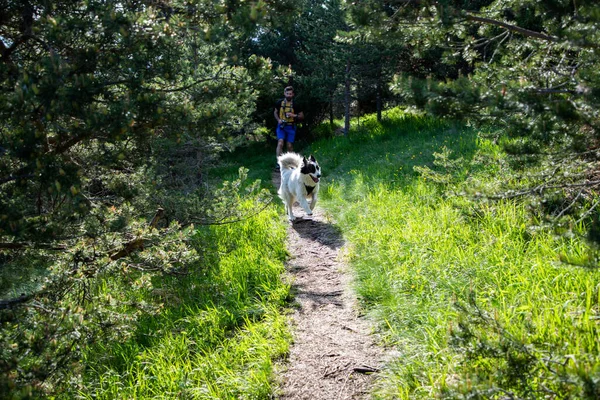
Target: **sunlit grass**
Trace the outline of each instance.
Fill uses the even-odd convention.
[[[268,398],[276,389],[274,382],[274,363],[286,355],[291,338],[283,311],[290,289],[281,279],[286,252],[284,246],[285,230],[274,207],[270,208],[253,218],[235,224],[207,227],[198,230],[196,246],[205,256],[205,263],[193,267],[188,276],[155,281],[152,294],[165,296],[164,310],[160,315],[143,319],[134,338],[123,344],[103,343],[87,353],[86,364],[88,371],[79,395],[84,398],[114,399],[185,398],[203,399],[246,398]]]
[[[582,226],[573,225],[571,235],[558,235],[550,229],[539,227],[525,206],[515,201],[477,201],[459,194],[472,193],[481,187],[496,187],[507,167],[498,148],[469,129],[418,116],[392,117],[382,124],[368,119],[363,128],[376,127],[368,132],[354,132],[357,136],[316,143],[311,150],[317,154],[326,174],[324,196],[326,207],[335,217],[351,247],[350,260],[357,276],[357,292],[365,307],[375,319],[388,344],[396,347],[402,354],[382,375],[375,393],[378,398],[419,398],[479,396],[483,398],[498,398],[511,393],[525,397],[596,398],[600,376],[598,315],[600,274],[597,269],[584,269],[560,263],[559,258],[584,256],[588,251]],[[414,172],[413,166],[433,166],[434,154],[443,147],[451,149],[455,158],[465,158],[461,168],[453,172],[455,180],[451,187],[441,187]]]
[[[332,215],[348,243],[348,258],[356,277],[355,288],[363,306],[386,344],[400,353],[380,374],[373,395],[381,399],[438,398],[598,398],[600,340],[599,331],[600,273],[594,268],[584,269],[560,261],[586,259],[590,250],[584,239],[584,226],[573,221],[568,236],[544,226],[519,201],[490,201],[475,195],[480,191],[501,187],[501,182],[518,183],[509,174],[508,164],[498,146],[470,128],[394,109],[386,113],[381,124],[372,115],[355,122],[350,135],[320,141],[301,151],[315,154],[323,169],[321,206]],[[81,397],[120,398],[269,398],[277,390],[273,382],[273,360],[286,355],[290,337],[281,309],[289,292],[280,279],[285,255],[281,208],[278,203],[255,219],[229,226],[200,229],[197,246],[204,251],[205,261],[187,281],[162,281],[176,295],[168,299],[162,316],[145,319],[136,336],[129,342],[100,349],[101,358],[88,360],[90,372]],[[268,184],[273,153],[269,148],[238,159]],[[414,170],[424,166],[449,176],[443,185]],[[445,153],[456,162],[450,171],[439,171],[434,153]],[[224,165],[218,173],[225,176],[236,169],[234,153],[230,166]]]

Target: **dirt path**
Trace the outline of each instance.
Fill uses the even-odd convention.
[[[350,276],[340,254],[344,244],[341,234],[317,206],[312,220],[304,220],[290,224],[288,231],[288,248],[292,256],[287,265],[288,272],[291,276],[295,298],[295,310],[292,318],[294,341],[281,378],[281,399],[308,399],[312,400],[357,399],[367,398],[375,375],[381,366],[383,358],[383,349],[377,346],[368,324],[357,312],[356,299],[351,289]],[[295,205],[293,213],[297,216],[304,216],[304,211]],[[273,173],[273,183],[279,187],[279,173]]]

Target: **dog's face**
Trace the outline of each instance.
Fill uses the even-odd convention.
[[[308,160],[305,156],[303,159],[303,163],[301,169],[301,174],[309,175],[314,182],[317,183],[319,182],[321,175],[321,170],[319,165],[315,158],[311,155]]]

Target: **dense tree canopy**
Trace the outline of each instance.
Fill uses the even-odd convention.
[[[400,20],[415,19],[437,27],[426,33],[417,25],[405,28],[412,40],[426,48],[438,46],[444,49],[444,63],[456,63],[464,59],[469,66],[462,69],[462,78],[436,84],[427,103],[431,110],[444,115],[467,115],[505,119],[515,131],[549,141],[560,140],[566,131],[573,131],[573,123],[587,125],[596,123],[597,117],[594,113],[598,99],[593,89],[597,83],[598,35],[596,31],[599,16],[594,2],[575,2],[563,1],[537,2],[490,1],[486,2],[419,2],[420,6],[409,5],[395,10],[394,17]]]
[[[248,69],[240,67],[228,57],[230,46],[220,38],[232,29],[228,25],[228,9],[220,10],[211,3],[191,5],[175,2],[168,4],[141,1],[123,2],[42,2],[13,3],[3,14],[1,78],[3,93],[0,111],[2,120],[0,183],[3,187],[1,230],[19,240],[30,240],[39,235],[55,240],[73,235],[66,222],[75,215],[84,215],[94,208],[96,195],[103,191],[122,191],[117,196],[133,197],[135,193],[127,193],[126,174],[148,164],[148,159],[166,157],[166,153],[151,151],[168,142],[186,143],[189,150],[225,142],[248,121],[256,94],[249,83],[252,79]],[[262,60],[255,58],[250,61],[255,72],[264,67]],[[164,174],[168,166],[161,162],[162,167],[154,173]]]
[[[497,139],[508,153],[514,155],[514,167],[518,170],[525,165],[538,165],[538,175],[527,177],[535,183],[530,187],[507,186],[505,192],[497,195],[504,198],[529,195],[542,196],[542,202],[556,203],[550,214],[555,218],[578,210],[589,216],[588,211],[595,208],[596,170],[599,124],[598,108],[600,99],[598,89],[600,62],[598,30],[600,14],[594,1],[513,1],[507,0],[485,1],[376,1],[356,3],[352,9],[355,20],[371,35],[387,35],[408,44],[414,68],[397,69],[390,87],[403,100],[438,116],[462,119],[503,129]],[[517,175],[512,182],[520,182]]]
[[[79,356],[79,341],[93,342],[99,333],[124,338],[133,328],[134,315],[155,311],[152,305],[137,304],[130,308],[132,293],[148,290],[144,285],[127,285],[127,270],[178,275],[199,259],[189,239],[191,223],[220,223],[234,216],[240,183],[215,191],[209,188],[205,168],[223,148],[234,146],[244,127],[249,127],[257,92],[252,84],[262,81],[270,69],[268,61],[254,56],[241,61],[233,46],[262,14],[258,7],[234,2],[227,3],[174,1],[31,1],[11,2],[0,11],[0,261],[2,268],[0,309],[9,309],[3,317],[0,393],[20,387],[28,393],[31,382],[60,381],[64,367]],[[118,303],[99,297],[98,286],[121,286]],[[261,203],[267,199],[252,186],[247,192]],[[146,254],[127,256],[146,247]],[[206,206],[207,198],[216,198]]]

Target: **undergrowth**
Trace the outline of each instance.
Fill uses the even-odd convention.
[[[107,399],[188,398],[200,399],[229,398],[267,398],[273,391],[273,363],[286,354],[290,338],[285,318],[281,313],[289,293],[288,286],[280,280],[285,256],[284,242],[285,230],[278,220],[275,208],[271,207],[258,216],[235,224],[201,227],[193,237],[194,246],[203,256],[203,262],[193,267],[188,276],[161,279],[154,282],[151,295],[162,300],[163,308],[161,313],[141,320],[133,337],[125,343],[102,343],[87,352],[84,361],[88,371],[79,389],[78,397]]]
[[[0,305],[0,397],[11,399],[47,398],[132,399],[167,398],[211,399],[218,398],[267,398],[275,392],[274,363],[286,356],[291,339],[285,317],[290,287],[281,278],[287,253],[285,247],[285,230],[280,211],[269,192],[257,182],[247,183],[247,169],[238,168],[237,179],[222,182],[208,203],[200,204],[197,193],[190,193],[178,203],[191,206],[177,211],[188,219],[186,226],[174,219],[163,225],[136,220],[129,238],[130,247],[109,252],[90,239],[83,240],[76,252],[64,251],[59,254],[60,258],[39,284],[42,288],[28,302]],[[203,205],[206,218],[193,212]],[[123,212],[115,207],[112,213],[116,220]],[[106,247],[120,243],[113,237]],[[188,222],[198,220],[196,227]]]

